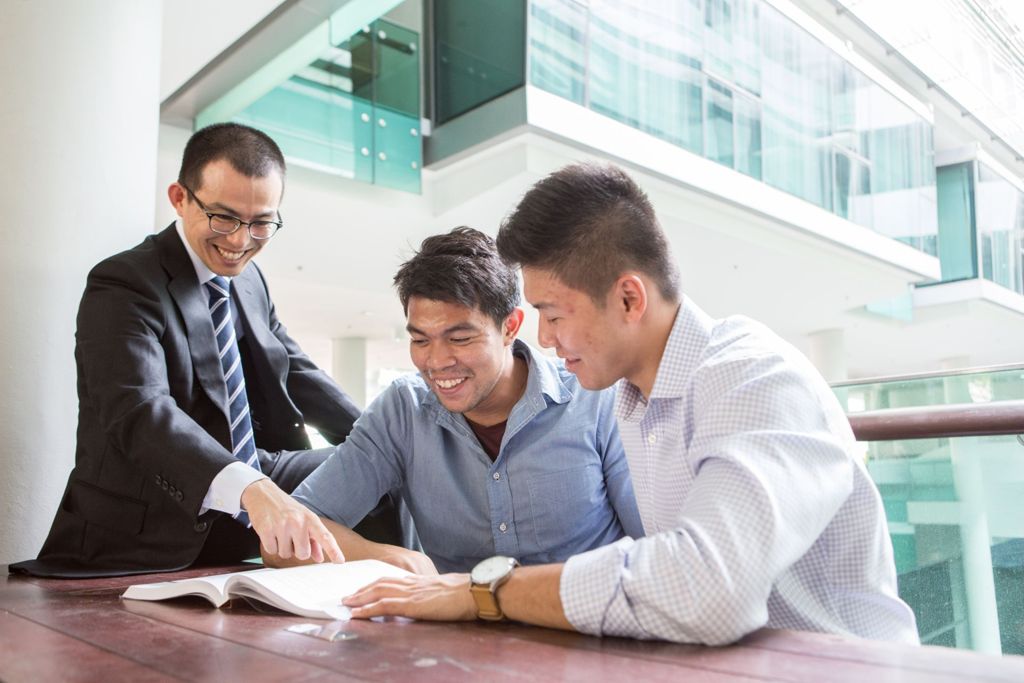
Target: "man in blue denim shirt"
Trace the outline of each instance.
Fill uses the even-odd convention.
[[[525,564],[560,562],[574,554],[605,545],[627,535],[638,538],[643,532],[613,412],[614,392],[585,390],[560,362],[538,353],[516,338],[523,320],[515,274],[498,256],[492,239],[474,229],[457,228],[449,233],[427,238],[416,255],[402,266],[394,280],[407,317],[411,358],[420,372],[398,379],[365,410],[346,441],[293,493],[294,497],[322,517],[349,528],[355,524],[388,492],[397,492],[409,507],[425,552],[441,572],[465,571],[484,558],[503,553]],[[388,552],[375,544],[371,550],[349,530],[330,525],[348,559],[374,556],[389,559]]]

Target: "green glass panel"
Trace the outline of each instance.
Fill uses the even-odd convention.
[[[756,100],[742,96],[735,97],[734,103],[735,119],[735,152],[736,170],[760,180],[762,174],[761,157],[762,153],[761,132],[762,131],[760,106]]]
[[[949,281],[978,277],[978,267],[974,221],[974,161],[937,168],[937,197],[939,233],[938,252],[940,260],[942,281]]]
[[[434,96],[438,123],[442,124],[507,92],[523,86],[525,82],[526,18],[526,0],[437,0],[433,3],[435,52]]]
[[[533,85],[581,105],[585,104],[586,48],[586,28],[587,18],[585,8],[576,2],[566,0],[554,2],[531,2],[529,30],[530,80]]]
[[[371,30],[358,32],[345,46],[352,55],[352,91],[355,96],[399,112],[418,117],[420,109],[419,40],[415,32],[385,21],[374,22]]]
[[[831,134],[830,111],[830,57],[827,49],[773,8],[763,6],[760,10],[763,84],[761,98],[763,117],[763,178],[766,183],[831,211],[833,186],[832,155],[827,143]]]
[[[374,182],[381,185],[410,192],[419,192],[421,188],[420,181],[421,151],[422,147],[419,132],[419,118],[383,107],[376,107],[373,114],[376,125],[375,131],[376,135],[375,145],[376,157],[374,161]]]
[[[1024,655],[1024,449],[1014,436],[1006,436],[868,443],[868,470],[879,489],[889,522],[899,580],[899,593],[915,612],[922,643]]]
[[[976,189],[976,225],[981,247],[982,277],[1019,293],[1024,293],[1024,284],[1022,280],[1022,243],[1024,239],[1024,195],[1015,184],[993,171],[985,164],[979,162]]]
[[[699,153],[703,150],[703,76],[701,72],[702,26],[699,2],[684,0],[679,2],[635,3],[600,2],[590,5],[588,43],[588,106],[595,111],[683,148]]]
[[[864,159],[838,148],[834,153],[834,201],[833,210],[837,215],[867,227],[872,224],[871,183],[871,167]]]
[[[867,444],[867,470],[880,491],[890,528],[901,597],[914,609],[922,643],[1024,655],[1024,447],[1014,435],[872,442]],[[1021,399],[1024,394],[1024,366],[941,375],[937,374],[877,381],[845,382],[833,388],[849,413],[882,409]]]
[[[720,78],[752,94],[761,94],[762,65],[760,39],[760,2],[756,0],[705,0],[703,17],[704,31],[704,60],[706,69]]]
[[[954,374],[936,374],[895,380],[846,382],[835,385],[833,389],[849,413],[896,408],[932,406],[956,403],[983,403],[1006,400],[1020,400],[1024,395],[1024,365],[983,371],[972,371]]]
[[[732,91],[714,80],[708,78],[706,93],[706,119],[705,154],[707,158],[730,167],[734,167],[733,136],[733,114]]]
[[[914,317],[913,289],[909,286],[903,295],[889,298],[869,303],[865,305],[865,310],[871,313],[896,320],[907,322],[911,322]]]
[[[356,180],[419,193],[422,147],[419,126],[419,49],[417,33],[380,19],[340,40],[341,30],[332,17],[330,29],[318,32],[324,42],[311,62],[236,114],[232,119],[264,130],[276,140],[289,161]]]

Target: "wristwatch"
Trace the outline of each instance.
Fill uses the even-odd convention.
[[[496,595],[497,589],[511,577],[515,567],[520,563],[514,558],[499,555],[491,557],[480,562],[472,570],[470,576],[470,589],[476,604],[479,618],[490,621],[499,621],[506,618],[498,602]]]

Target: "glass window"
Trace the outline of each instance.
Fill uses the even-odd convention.
[[[708,159],[716,161],[732,168],[734,164],[733,145],[733,114],[732,91],[710,78],[707,80],[705,155]]]
[[[699,2],[660,0],[644,3],[629,3],[594,0],[590,5],[588,78],[589,108],[684,148],[700,153],[702,149],[702,101],[703,79],[700,60],[701,41]]]
[[[939,235],[938,246],[942,280],[949,281],[978,277],[978,267],[974,221],[974,162],[966,162],[937,169],[937,198]]]
[[[585,7],[573,0],[548,0],[547,2],[530,2],[530,79],[533,85],[581,105],[585,105],[586,45],[588,16]]]
[[[761,179],[761,119],[760,104],[756,99],[737,94],[734,100],[735,124],[735,169],[756,179]]]
[[[761,6],[762,75],[765,85],[761,97],[763,112],[763,141],[762,160],[764,181],[770,185],[802,198],[828,210],[832,210],[832,151],[829,145],[830,126],[829,54],[822,44],[794,26],[781,13],[767,6]]]
[[[980,245],[983,277],[1019,293],[1024,293],[1021,256],[1024,237],[1024,194],[1015,185],[996,173],[987,165],[979,162],[976,203],[976,222]]]
[[[525,44],[526,0],[434,0],[434,85],[436,114],[439,123],[443,123],[523,85],[525,81]]]
[[[530,0],[531,81],[535,85],[743,173],[927,253],[938,254],[938,225],[932,125],[764,0]]]

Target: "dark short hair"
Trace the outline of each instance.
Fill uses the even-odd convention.
[[[504,321],[521,302],[516,274],[499,256],[493,239],[481,232],[461,225],[447,233],[431,236],[425,239],[413,257],[402,264],[393,280],[404,310],[407,316],[409,300],[414,297],[459,304],[472,309],[478,309],[493,319],[500,328]]]
[[[263,178],[275,171],[279,173],[283,182],[286,167],[284,157],[277,144],[266,134],[256,129],[236,123],[218,123],[206,127],[194,133],[186,144],[177,181],[193,191],[199,191],[202,181],[202,173],[209,163],[226,159],[236,171],[249,178]]]
[[[608,290],[619,276],[632,269],[652,278],[665,299],[675,302],[679,300],[679,275],[665,235],[646,195],[622,169],[610,164],[581,163],[564,167],[536,183],[502,224],[497,237],[497,247],[502,258],[514,265],[534,267],[550,272],[566,285],[586,293],[599,305],[603,305]]]

